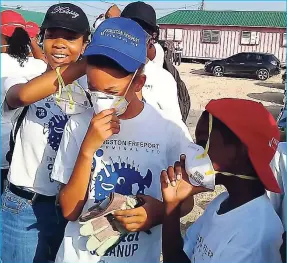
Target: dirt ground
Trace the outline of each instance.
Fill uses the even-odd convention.
[[[191,99],[191,109],[187,123],[191,134],[194,137],[195,126],[206,104],[212,99],[224,98],[228,97],[233,98],[237,98],[250,99],[262,103],[273,115],[276,119],[283,104],[283,96],[284,86],[281,81],[281,75],[275,76],[265,81],[260,81],[256,79],[251,79],[239,77],[215,77],[204,72],[204,64],[199,64],[184,63],[177,67],[183,80],[188,88]],[[215,191],[211,193],[206,193],[200,194],[195,197],[195,206],[192,212],[184,218],[182,220],[182,233],[201,215],[207,205],[215,196],[224,191],[224,187],[216,187]]]

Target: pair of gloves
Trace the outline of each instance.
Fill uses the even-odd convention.
[[[113,216],[113,212],[117,210],[121,210],[132,209],[141,206],[144,202],[140,199],[134,196],[124,196],[120,194],[115,193],[111,193],[109,197],[92,207],[85,213],[79,217],[79,223],[82,225],[80,229],[80,235],[89,237],[87,242],[86,247],[88,251],[96,251],[98,256],[103,256],[110,249],[115,246],[120,242],[121,238],[128,234],[127,230],[124,229],[119,222],[117,222]]]

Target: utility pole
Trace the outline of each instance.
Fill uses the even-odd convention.
[[[204,10],[204,0],[202,0],[199,8],[197,9],[200,10]]]

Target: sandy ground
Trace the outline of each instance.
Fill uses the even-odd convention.
[[[204,64],[199,64],[184,63],[177,67],[183,80],[188,88],[191,99],[191,109],[187,123],[191,134],[194,137],[195,126],[206,104],[212,99],[225,98],[227,97],[249,99],[254,100],[263,104],[273,115],[276,119],[283,104],[283,96],[284,86],[281,82],[281,75],[275,76],[265,81],[260,81],[256,79],[241,78],[235,77],[215,77],[211,75],[207,75],[204,71]],[[202,213],[207,204],[217,195],[225,189],[222,187],[217,187],[215,192],[211,193],[206,193],[200,194],[195,197],[195,206],[192,212],[184,218],[182,220],[182,232],[184,233],[187,227],[195,221]]]

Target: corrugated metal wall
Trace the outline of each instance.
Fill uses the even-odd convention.
[[[261,52],[274,54],[281,62],[286,63],[286,47],[282,47],[282,35],[285,30],[279,29],[274,29],[275,32],[269,32],[273,29],[262,29],[247,28],[237,29],[227,27],[221,28],[217,27],[216,30],[220,30],[220,39],[218,44],[202,43],[201,38],[202,30],[205,29],[215,29],[216,28],[205,27],[195,27],[187,26],[187,28],[183,28],[183,57],[189,58],[208,59],[224,58],[240,52]],[[241,45],[241,34],[243,30],[246,31],[259,31],[259,45]],[[176,28],[167,26],[160,30],[160,39],[165,39],[166,33],[166,28]]]

